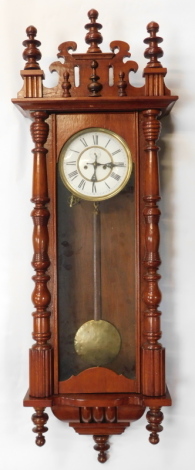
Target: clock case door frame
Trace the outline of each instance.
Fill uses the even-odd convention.
[[[161,128],[159,118],[163,113],[176,98],[145,98],[140,109],[140,102],[125,101],[117,101],[115,113],[137,113],[138,132],[137,155],[138,162],[137,187],[139,194],[137,201],[137,250],[139,254],[139,262],[140,274],[136,297],[140,299],[140,313],[137,333],[140,340],[140,349],[136,358],[140,357],[140,391],[106,393],[69,393],[58,393],[58,379],[56,371],[57,357],[57,338],[54,334],[57,330],[57,318],[48,313],[46,319],[50,318],[50,328],[47,320],[44,327],[49,333],[43,337],[51,338],[47,344],[50,349],[43,353],[44,358],[40,361],[40,351],[35,348],[30,349],[30,387],[24,399],[24,406],[33,406],[36,411],[34,422],[41,418],[47,421],[48,417],[43,414],[44,408],[49,406],[58,419],[69,421],[76,431],[82,434],[120,434],[130,422],[139,419],[144,413],[146,406],[150,407],[147,417],[150,424],[155,421],[155,439],[151,433],[150,442],[155,443],[159,442],[158,433],[162,428],[158,422],[162,421],[163,417],[160,407],[171,405],[171,399],[165,383],[165,358],[164,349],[158,341],[161,336],[160,323],[160,314],[158,307],[161,298],[158,286],[159,276],[157,272],[160,262],[158,250],[159,244],[159,230],[158,225],[160,214],[157,204],[159,198],[158,149],[156,142]],[[44,156],[44,164],[39,158],[39,143],[34,150],[41,162],[41,168],[35,159],[34,171],[35,183],[34,193],[36,186],[36,171],[43,173],[41,179],[44,184],[44,201],[53,213],[49,219],[49,212],[44,216],[49,234],[49,253],[52,253],[53,267],[47,265],[48,277],[43,279],[51,290],[51,302],[48,296],[46,300],[51,312],[57,304],[56,293],[56,266],[56,252],[53,257],[52,247],[56,246],[56,240],[54,236],[56,232],[56,204],[52,207],[48,197],[48,187],[47,172],[54,176],[55,172],[57,156],[56,141],[56,127],[54,123],[58,114],[72,114],[72,107],[66,112],[61,106],[54,112],[52,103],[41,103],[38,112],[36,102],[24,100],[14,100],[25,110],[30,108],[32,116],[40,129],[42,142],[41,154],[49,151],[48,160]],[[89,407],[99,412],[102,408],[106,410],[112,408],[115,414],[103,424],[99,425],[95,417],[91,425],[91,417],[85,425],[85,411]],[[42,136],[42,122],[46,120],[50,114],[48,138]],[[56,194],[56,181],[54,177],[49,178],[49,196]],[[74,110],[75,114],[86,114],[86,107],[81,102]],[[103,100],[105,114],[113,113],[113,109]],[[34,337],[39,338],[36,332],[41,326],[35,317],[34,329],[35,333]],[[45,250],[48,249],[47,235],[44,228],[43,233]],[[96,100],[92,99],[94,113],[96,113]],[[54,347],[55,353],[54,364],[52,360],[52,351]],[[36,218],[35,220],[35,246],[36,244]],[[32,128],[33,141],[35,138],[34,128]],[[152,425],[148,424],[148,430],[152,429]],[[50,282],[49,275],[54,276]],[[38,374],[37,363],[40,368]],[[36,196],[32,200],[36,202]]]
[[[48,121],[50,128],[49,134],[52,144],[48,148],[47,164],[48,176],[48,183],[50,202],[49,206],[50,215],[50,219],[48,227],[49,231],[49,255],[52,261],[50,271],[51,280],[48,286],[51,292],[52,304],[52,333],[54,352],[54,394],[63,393],[119,393],[123,392],[136,393],[140,393],[140,378],[141,374],[140,365],[140,260],[139,252],[140,228],[139,218],[140,216],[140,184],[138,126],[138,113],[119,113],[100,113],[97,115],[91,113],[62,115],[51,115]],[[124,138],[132,153],[135,180],[134,185],[134,202],[135,218],[134,222],[135,240],[135,258],[134,262],[135,280],[134,294],[135,298],[135,311],[134,315],[135,327],[135,360],[136,370],[134,379],[130,379],[121,374],[117,374],[105,367],[97,368],[89,368],[78,375],[74,376],[63,382],[59,382],[58,372],[59,370],[59,347],[58,340],[59,336],[58,325],[57,272],[58,271],[57,262],[57,189],[55,185],[56,181],[57,164],[60,151],[63,145],[73,133],[89,127],[96,127],[108,128]],[[113,208],[117,196],[110,199]],[[72,288],[72,295],[75,295],[75,285]],[[127,268],[127,262],[124,266],[124,273]],[[104,202],[102,201],[100,207],[100,211]],[[128,311],[126,307],[126,315],[128,315]],[[70,211],[75,211],[73,207]]]

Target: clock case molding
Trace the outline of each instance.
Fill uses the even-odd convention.
[[[71,41],[62,43],[59,47],[57,57],[63,60],[54,62],[50,65],[50,72],[57,72],[59,77],[58,84],[52,88],[43,87],[44,73],[37,62],[42,58],[39,48],[41,44],[36,38],[36,28],[32,26],[27,28],[27,39],[22,43],[25,47],[23,57],[26,62],[21,74],[23,81],[23,86],[16,99],[12,100],[27,117],[32,119],[31,134],[35,146],[33,150],[34,159],[32,201],[35,206],[32,212],[34,226],[33,237],[34,254],[32,264],[35,271],[33,278],[35,285],[32,298],[35,309],[33,316],[33,338],[35,342],[30,351],[30,381],[29,390],[24,400],[24,406],[29,406],[35,409],[32,419],[35,426],[33,430],[36,434],[36,444],[41,447],[45,442],[46,425],[48,418],[45,408],[50,407],[57,418],[69,422],[77,433],[93,435],[99,461],[103,463],[107,460],[108,441],[109,435],[122,433],[131,422],[140,418],[148,406],[147,418],[150,443],[155,444],[159,442],[158,434],[162,429],[161,423],[163,419],[161,407],[171,405],[171,399],[165,383],[165,350],[159,341],[161,336],[159,303],[162,299],[158,284],[160,277],[158,270],[161,263],[159,253],[159,225],[160,211],[158,207],[159,195],[158,150],[157,142],[161,127],[160,119],[169,112],[177,99],[165,85],[164,80],[167,71],[158,60],[164,55],[159,45],[163,40],[157,35],[159,28],[158,23],[152,22],[147,26],[148,36],[144,41],[147,45],[144,55],[148,62],[142,73],[145,81],[143,87],[133,87],[130,82],[131,72],[137,72],[138,64],[130,59],[129,44],[121,41],[113,41],[110,45],[110,52],[104,54],[99,47],[102,41],[100,30],[102,26],[97,22],[98,12],[90,9],[85,40],[88,45],[87,53],[78,53],[76,43]],[[105,127],[108,121],[115,126],[114,131],[123,134],[119,123],[128,124],[128,115],[134,122],[133,130],[129,130],[131,139],[134,143],[134,151],[137,168],[135,185],[136,199],[136,267],[138,280],[136,290],[137,302],[139,307],[136,330],[136,381],[131,381],[104,367],[89,368],[66,381],[66,385],[59,385],[58,376],[58,332],[56,256],[56,187],[55,171],[60,138],[66,140],[66,123],[68,135],[83,128],[95,126]],[[130,388],[128,382],[134,383]]]

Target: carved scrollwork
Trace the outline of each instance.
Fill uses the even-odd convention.
[[[77,44],[73,41],[67,41],[59,44],[57,57],[63,59],[63,62],[57,61],[53,62],[49,67],[50,71],[58,73],[58,84],[52,88],[43,87],[42,82],[44,78],[44,74],[37,61],[41,59],[41,54],[38,48],[41,44],[35,37],[37,33],[35,26],[29,26],[26,31],[28,38],[23,43],[26,47],[23,56],[26,61],[25,68],[21,73],[24,80],[24,85],[21,91],[19,92],[18,97],[45,97],[67,98],[95,96],[102,97],[117,96],[121,98],[125,96],[155,96],[170,95],[170,91],[166,87],[164,83],[164,78],[166,74],[166,70],[157,59],[163,55],[163,51],[158,45],[163,39],[157,36],[159,25],[154,22],[148,23],[147,30],[150,36],[143,41],[148,45],[144,55],[149,61],[144,70],[145,84],[141,87],[135,87],[130,84],[129,73],[138,71],[138,63],[132,60],[125,60],[131,57],[129,44],[122,41],[112,41],[110,44],[110,52],[103,54],[99,46],[103,39],[99,31],[103,26],[96,21],[98,17],[98,12],[93,9],[88,12],[88,16],[91,21],[84,26],[88,31],[86,35],[85,40],[89,47],[86,53],[77,53]],[[92,82],[88,87],[91,65],[92,62],[98,61],[98,76],[94,73],[91,78]],[[99,91],[88,92],[89,86],[98,81]],[[75,68],[79,69],[80,79],[79,86],[75,82]],[[109,79],[109,69],[113,69],[113,82],[110,86]],[[100,93],[100,82],[101,84],[101,96]]]

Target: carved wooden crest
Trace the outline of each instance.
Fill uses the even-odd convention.
[[[58,58],[63,59],[63,62],[59,61],[53,62],[50,66],[50,72],[58,72],[59,78],[58,85],[52,88],[47,88],[42,85],[42,81],[44,78],[44,73],[40,68],[38,62],[41,58],[41,54],[38,48],[41,44],[36,38],[37,31],[35,27],[29,26],[26,31],[29,38],[22,43],[26,48],[23,54],[24,59],[27,61],[24,69],[21,73],[24,80],[24,85],[22,89],[18,94],[18,98],[46,98],[105,97],[122,97],[159,96],[170,95],[170,91],[166,87],[164,83],[164,77],[167,71],[162,66],[158,59],[163,56],[163,50],[157,45],[162,42],[162,38],[157,36],[159,28],[158,24],[154,22],[148,23],[147,30],[150,36],[143,41],[148,45],[144,55],[149,61],[144,71],[145,85],[139,88],[131,85],[130,80],[130,72],[136,72],[138,68],[138,64],[134,61],[130,60],[125,60],[131,57],[129,45],[125,42],[121,41],[112,41],[110,44],[110,52],[106,53],[102,52],[99,46],[103,40],[101,33],[99,31],[102,27],[101,23],[97,23],[98,13],[96,10],[90,10],[88,14],[90,21],[85,27],[88,31],[86,35],[85,40],[89,47],[86,53],[76,53],[77,45],[74,41],[63,42],[59,47]]]

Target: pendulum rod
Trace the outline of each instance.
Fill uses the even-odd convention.
[[[108,364],[113,361],[120,351],[121,343],[121,338],[119,333],[115,326],[110,322],[102,319],[102,309],[101,286],[101,215],[99,209],[99,202],[94,202],[93,221],[92,223],[93,227],[93,250],[92,248],[93,256],[93,287],[94,291],[93,302],[93,319],[86,322],[77,330],[74,341],[75,349],[78,355],[91,366],[102,366]]]
[[[94,320],[97,321],[101,319],[101,263],[101,225],[100,216],[99,203],[94,203],[93,222],[93,275],[94,297]]]

